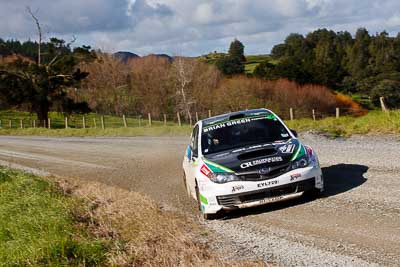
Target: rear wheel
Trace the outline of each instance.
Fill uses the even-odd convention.
[[[201,213],[203,218],[206,220],[210,220],[217,219],[219,217],[218,214],[209,214],[203,213],[201,206],[200,195],[199,190],[196,182],[196,196],[198,205],[198,209],[199,209]]]
[[[187,194],[190,196],[190,195],[187,185],[186,176],[184,171],[183,174],[183,182],[184,188]]]

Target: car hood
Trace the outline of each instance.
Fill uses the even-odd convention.
[[[227,151],[207,155],[203,158],[208,167],[214,172],[229,172],[242,173],[258,171],[264,168],[286,165],[291,161],[292,161],[305,153],[303,146],[298,139],[293,138],[286,141],[280,141],[272,143],[267,143],[243,147]]]

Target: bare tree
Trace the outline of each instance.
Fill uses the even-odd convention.
[[[39,20],[35,14],[34,13],[28,5],[26,8],[27,11],[33,19],[35,21],[39,37],[38,48],[38,64],[40,67],[41,63],[41,52],[42,34],[42,29]],[[39,11],[37,10],[35,13],[36,13]]]
[[[176,94],[181,97],[178,102],[179,104],[179,108],[184,110],[188,119],[191,125],[192,123],[192,116],[190,110],[190,106],[195,102],[192,96],[190,91],[190,87],[193,81],[195,73],[196,65],[196,61],[192,59],[181,57],[175,57],[173,65],[173,69],[175,73],[176,81]]]

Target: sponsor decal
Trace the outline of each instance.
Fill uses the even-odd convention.
[[[265,175],[266,175],[270,173],[271,172],[271,168],[269,167],[267,168],[263,168],[258,171],[260,173],[258,174]]]
[[[295,144],[289,144],[279,147],[279,150],[283,153],[293,153],[295,146]]]
[[[268,163],[279,162],[283,161],[283,158],[281,156],[277,156],[275,157],[270,157],[258,160],[256,160],[249,162],[242,163],[240,166],[242,169],[248,168],[250,167],[259,165]]]
[[[291,177],[290,180],[291,181],[292,181],[296,180],[301,177],[301,174],[300,173],[296,173],[289,176]]]
[[[203,132],[205,133],[219,129],[236,125],[239,125],[248,123],[252,121],[260,120],[265,119],[272,119],[276,120],[276,117],[272,114],[267,114],[269,115],[253,116],[255,117],[244,118],[233,120],[222,122],[207,126],[203,128]]]
[[[249,118],[244,118],[242,119],[230,121],[225,122],[216,124],[214,125],[208,126],[203,129],[203,132],[206,133],[210,131],[213,131],[219,129],[225,128],[230,126],[243,124],[251,122],[251,119]]]
[[[258,188],[266,187],[272,185],[276,185],[278,184],[278,180],[274,180],[270,181],[267,181],[259,183],[257,185]]]
[[[242,185],[234,185],[236,186],[232,186],[232,193],[239,191],[244,189],[244,186]]]
[[[234,173],[234,171],[226,167],[211,161],[203,157],[204,158],[202,158],[205,163],[206,167],[212,172],[217,173],[226,172],[230,173]]]
[[[206,206],[208,203],[208,201],[206,197],[200,194],[200,202],[205,204]]]
[[[200,172],[206,176],[208,177],[208,176],[211,172],[211,171],[204,163],[200,169]]]

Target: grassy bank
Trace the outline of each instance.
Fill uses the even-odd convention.
[[[366,115],[361,117],[343,116],[338,119],[331,117],[314,121],[311,119],[297,119],[292,121],[288,120],[286,122],[290,128],[295,129],[300,132],[310,130],[314,130],[330,134],[334,136],[349,136],[353,134],[400,134],[400,111],[392,111],[388,113],[384,113],[380,111],[371,111]],[[0,135],[27,135],[50,136],[185,136],[189,135],[191,131],[191,127],[187,125],[181,127],[176,125],[171,126],[135,127],[106,128],[105,130],[92,128],[82,129],[71,128],[69,129],[55,129],[35,128],[17,129],[19,128],[10,129],[6,128],[0,129]]]
[[[0,167],[0,266],[38,266],[85,265],[90,266],[99,265],[104,262],[107,249],[107,242],[92,236],[84,224],[78,222],[77,218],[81,217],[80,213],[84,208],[83,202],[64,194],[54,185],[45,180],[35,176],[14,171]]]
[[[209,245],[213,240],[209,232],[202,227],[196,219],[187,217],[174,211],[168,211],[159,207],[154,201],[142,194],[94,182],[53,177],[44,178],[0,167],[0,266],[270,266],[262,261],[229,261],[225,259]],[[232,252],[226,251],[225,255],[233,256]]]
[[[0,135],[24,135],[47,136],[66,136],[64,137],[73,136],[181,136],[190,134],[192,128],[188,126],[181,126],[183,127],[175,126],[155,126],[153,127],[144,127],[122,128],[106,128],[105,130],[92,128],[86,129],[76,129],[72,128],[68,129],[52,129],[38,128],[16,129],[0,129]]]
[[[314,121],[311,119],[302,119],[290,121],[286,121],[289,127],[298,131],[316,130],[321,132],[330,134],[334,136],[349,136],[355,134],[400,134],[400,111],[393,111],[386,113],[379,111],[370,111],[367,115],[360,117],[345,116],[337,119],[332,117]]]

